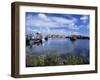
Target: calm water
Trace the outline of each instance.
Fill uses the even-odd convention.
[[[47,41],[42,42],[44,43],[39,45],[35,45],[27,46],[26,49],[26,53],[31,53],[35,55],[39,55],[43,54],[41,55],[52,54],[57,54],[59,55],[64,54],[71,54],[78,55],[82,56],[86,58],[89,58],[89,40],[83,39],[85,40],[79,39],[75,40],[77,41],[72,41],[69,39],[51,39]]]

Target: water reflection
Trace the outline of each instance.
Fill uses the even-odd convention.
[[[41,44],[40,43],[38,44],[34,44],[33,46],[33,43],[30,47],[30,45],[26,47],[26,51],[27,53],[31,53],[35,55],[46,54],[53,54],[53,53],[61,55],[59,54],[65,54],[69,53],[72,54],[81,55],[87,57],[89,56],[89,40],[81,40],[77,39],[76,41],[72,41],[69,39],[51,39],[47,41],[46,41]]]
[[[26,47],[26,67],[42,66],[48,66],[63,65],[74,65],[85,64],[89,64],[89,40],[85,39],[84,40],[82,39],[78,39],[74,41],[73,41],[69,39],[50,39],[47,41],[42,41],[44,42],[37,44],[33,44],[31,41],[31,44],[27,46]]]

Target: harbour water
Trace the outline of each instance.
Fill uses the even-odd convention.
[[[37,44],[29,46],[28,47],[27,45],[26,50],[27,55],[28,53],[32,53],[34,55],[40,55],[55,54],[60,55],[65,54],[69,54],[82,56],[86,58],[89,58],[89,40],[85,39],[78,39],[74,41],[72,41],[69,39],[49,39],[48,41],[44,41],[42,44],[36,45]]]

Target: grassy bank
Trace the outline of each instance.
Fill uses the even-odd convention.
[[[88,64],[89,63],[88,60],[87,61],[84,57],[80,56],[73,55],[69,54],[65,54],[60,56],[55,54],[43,55],[37,55],[29,54],[29,52],[26,56],[26,67],[30,67],[41,66],[51,66],[64,65],[75,65],[84,64]]]

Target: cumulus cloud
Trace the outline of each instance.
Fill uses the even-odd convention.
[[[45,14],[41,13],[40,14],[39,12],[38,17],[45,21],[50,21],[50,20]]]
[[[79,19],[83,20],[87,20],[88,18],[88,16],[83,16]]]
[[[39,27],[59,27],[63,26],[64,28],[64,26],[69,28],[72,29],[70,28],[74,29],[78,29],[76,26],[75,21],[72,19],[68,19],[61,17],[55,17],[47,16],[44,14],[41,13],[36,16],[28,15],[27,17],[27,21],[26,25],[29,26],[34,26],[32,25]]]
[[[88,16],[83,16],[79,19],[82,20],[85,24],[87,22],[88,18]]]
[[[38,31],[44,34],[50,34],[48,33],[55,34],[60,34],[65,35],[74,33],[72,34],[80,34],[77,32],[75,32],[76,29],[76,31],[80,29],[82,27],[79,27],[76,23],[78,22],[77,18],[73,17],[74,16],[69,16],[69,18],[67,18],[68,16],[67,17],[57,16],[53,16],[43,13],[38,13],[33,15],[31,12],[31,14],[27,14],[26,19],[26,26],[31,28],[26,30],[31,31],[35,31],[33,30]],[[88,17],[87,16],[84,16],[80,17],[80,21],[81,20],[84,22],[88,20]],[[69,29],[69,31],[64,30],[63,27],[67,29]],[[58,28],[62,28],[60,30],[56,29]],[[74,30],[74,32],[73,32],[70,30]],[[54,28],[52,31],[51,28]],[[33,27],[38,27],[36,28]]]

